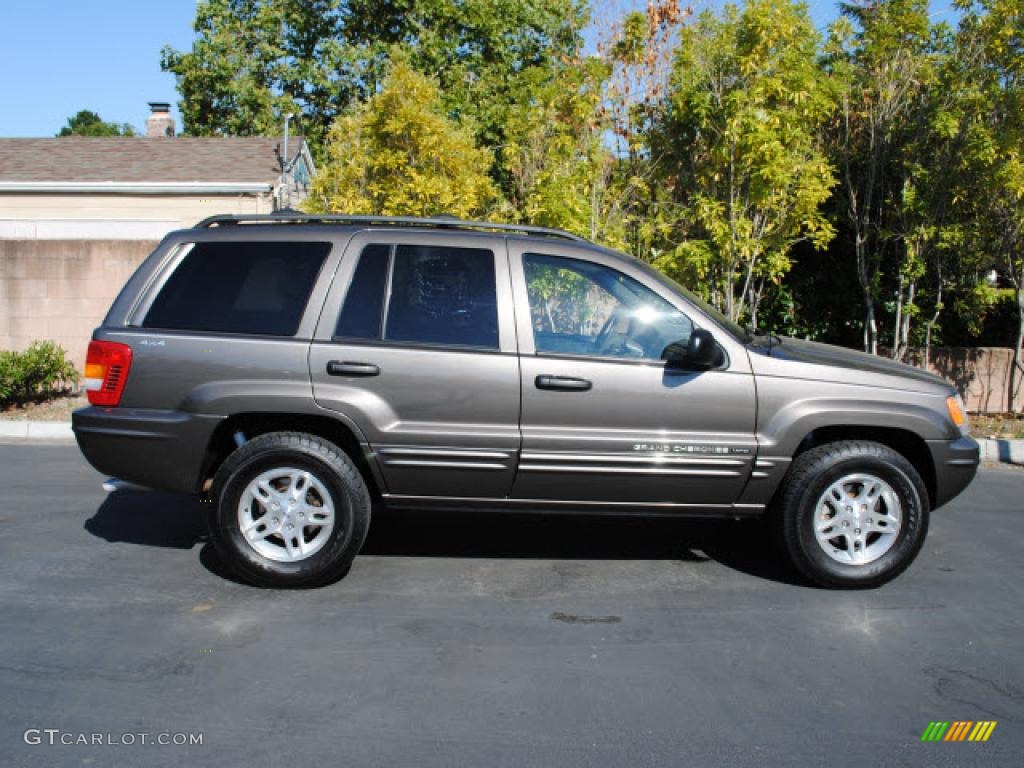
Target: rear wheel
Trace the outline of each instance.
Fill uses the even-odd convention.
[[[924,542],[928,527],[929,499],[920,475],[906,458],[884,445],[867,441],[844,441],[824,445],[802,454],[795,460],[781,493],[778,503],[785,546],[795,566],[814,584],[835,588],[868,588],[878,586],[896,577],[915,559]]]
[[[279,432],[258,436],[231,454],[217,472],[212,486],[211,537],[219,556],[246,581],[262,586],[285,587],[310,587],[330,583],[345,575],[365,539],[370,521],[370,498],[365,482],[350,458],[338,447],[322,438],[303,433]]]

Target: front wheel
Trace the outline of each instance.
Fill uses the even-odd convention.
[[[279,432],[258,436],[231,454],[217,472],[212,486],[211,539],[220,557],[245,580],[256,585],[275,587],[310,587],[329,583],[344,575],[365,540],[370,521],[370,496],[358,468],[340,448],[317,436],[301,433]]]
[[[817,585],[834,588],[868,588],[878,586],[894,578],[906,569],[916,557],[925,540],[929,517],[929,497],[919,474],[906,458],[884,445],[867,441],[843,441],[823,445],[800,455],[794,462],[780,495],[778,503],[785,546],[794,564],[801,573]]]

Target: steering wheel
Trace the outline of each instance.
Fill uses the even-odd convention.
[[[609,316],[602,326],[594,341],[594,351],[598,353],[605,351],[605,347],[611,335],[611,330],[614,326],[621,312],[620,308],[616,308]]]
[[[645,356],[645,347],[627,333],[623,333],[613,330],[624,313],[621,309],[616,309],[603,326],[595,340],[594,349],[596,354],[619,357],[636,358],[641,358]]]

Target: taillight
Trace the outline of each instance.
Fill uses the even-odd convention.
[[[106,406],[118,406],[126,382],[132,361],[132,350],[128,345],[116,342],[92,340],[89,344],[84,374],[84,382],[89,402],[93,405]]]

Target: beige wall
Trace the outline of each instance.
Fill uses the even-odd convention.
[[[112,195],[90,194],[59,195],[37,194],[0,194],[0,237],[36,237],[36,233],[22,234],[10,234],[3,232],[17,224],[28,225],[35,223],[90,220],[95,222],[122,223],[148,222],[158,227],[157,234],[149,235],[159,239],[161,231],[193,226],[196,222],[210,215],[222,213],[268,213],[272,211],[271,195],[248,195],[205,197],[184,195]],[[112,225],[110,237],[114,239],[125,239]]]
[[[99,324],[119,290],[137,266],[155,247],[156,241],[116,241],[0,240],[0,349],[23,349],[34,340],[52,339],[65,348],[81,370],[92,330]]]
[[[51,339],[63,346],[81,369],[92,330],[99,324],[122,285],[168,230],[190,227],[203,218],[218,213],[268,213],[273,209],[270,195],[241,195],[206,197],[184,195],[40,194],[0,194],[0,349],[23,349],[34,340]]]
[[[1015,397],[1013,403],[1008,403],[1008,379],[1012,364],[1012,350],[1008,348],[933,348],[931,352],[929,370],[942,376],[952,383],[963,396],[969,412],[1000,413],[1024,407],[1024,387],[1019,376],[1015,380]],[[908,354],[907,362],[923,368],[924,349],[911,349]]]

